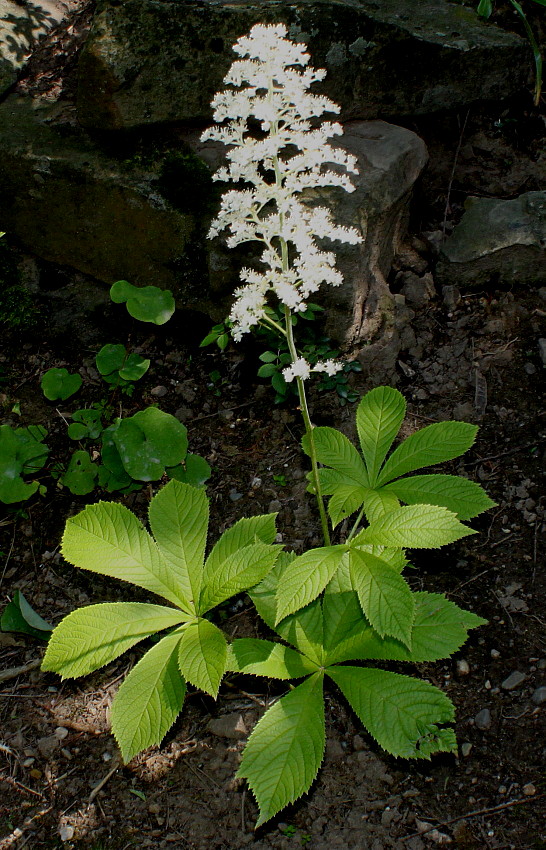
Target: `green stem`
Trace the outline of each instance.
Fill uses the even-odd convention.
[[[318,463],[313,431],[314,429],[311,420],[305,392],[304,382],[300,377],[296,377],[300,406],[308,440],[312,469],[313,483],[319,511],[323,535],[324,545],[330,546],[330,538],[328,521],[324,504],[318,471]],[[298,354],[295,346],[290,308],[285,305],[284,308],[287,339],[292,362],[298,360]]]
[[[361,521],[364,514],[365,508],[363,506],[358,515],[349,534],[346,539],[345,543],[349,543],[351,541],[355,534]]]

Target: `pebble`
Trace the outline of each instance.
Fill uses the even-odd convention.
[[[67,728],[59,726],[55,729],[54,734],[57,740],[61,741],[65,739],[68,735],[69,733]]]
[[[525,796],[532,796],[536,794],[536,788],[534,784],[532,783],[528,783],[523,786],[522,791]]]
[[[546,366],[546,338],[542,338],[538,340],[538,344],[539,352],[543,365]]]
[[[457,675],[461,676],[461,677],[469,675],[470,671],[470,667],[468,663],[465,659],[458,659],[456,665],[456,669]]]
[[[464,758],[466,758],[469,756],[472,749],[472,743],[469,742],[465,742],[461,744],[461,753]]]
[[[229,493],[229,496],[230,500],[234,502],[240,500],[243,496],[243,494],[239,492],[234,488],[232,488]]]
[[[37,747],[42,757],[47,758],[57,749],[59,743],[59,739],[54,735],[50,735],[39,739],[37,742]]]
[[[534,364],[530,362],[526,362],[528,363],[525,363],[523,368],[527,375],[534,375],[537,371],[537,370]]]
[[[167,393],[168,391],[166,387],[162,385],[161,385],[154,387],[151,391],[151,395],[155,396],[156,397],[164,397]]]
[[[235,740],[240,740],[248,736],[248,730],[245,724],[242,714],[238,712],[234,712],[211,720],[207,726],[208,731],[217,736]]]
[[[477,713],[474,719],[475,725],[479,730],[484,731],[488,730],[491,726],[491,714],[489,708],[484,708]]]
[[[452,311],[459,305],[462,300],[460,290],[455,286],[447,285],[442,288],[442,298],[444,303],[448,310]]]
[[[73,826],[67,825],[62,825],[59,830],[59,834],[62,842],[66,842],[71,840],[74,836],[75,831]]]
[[[496,649],[491,649],[491,650],[490,654],[492,659],[497,659],[500,657],[501,653]]]
[[[546,701],[546,686],[542,686],[537,688],[533,693],[531,699],[534,704],[538,706],[544,704]]]
[[[501,684],[502,689],[510,691],[520,686],[526,679],[526,675],[519,671],[513,671]]]

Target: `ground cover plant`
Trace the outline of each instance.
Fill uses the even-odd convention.
[[[245,747],[238,776],[247,779],[260,807],[259,826],[307,791],[318,773],[324,750],[323,680],[326,675],[337,685],[372,736],[395,757],[429,759],[435,752],[454,752],[456,743],[451,725],[455,708],[440,688],[399,673],[359,664],[366,661],[430,662],[457,652],[471,629],[485,621],[435,593],[413,592],[403,576],[407,548],[437,548],[475,533],[462,523],[493,505],[479,485],[447,475],[404,476],[423,467],[458,457],[472,445],[477,428],[457,421],[427,426],[389,452],[405,416],[404,400],[395,389],[373,389],[358,405],[357,426],[362,454],[334,428],[313,428],[304,384],[313,370],[334,377],[344,366],[331,358],[310,363],[298,349],[292,320],[320,284],[340,285],[334,252],[321,249],[323,238],[356,244],[363,238],[356,230],[336,226],[328,209],[306,204],[306,189],[333,185],[352,191],[348,174],[356,172],[355,159],[327,141],[342,132],[340,124],[315,121],[326,111],[339,111],[332,102],[307,91],[325,72],[310,69],[303,46],[286,40],[286,27],[257,25],[233,47],[239,56],[224,81],[231,87],[213,99],[215,121],[222,124],[203,135],[227,143],[229,165],[214,176],[254,187],[226,192],[209,236],[228,230],[228,245],[257,240],[263,245],[259,269],[244,268],[229,321],[234,340],[264,322],[286,341],[290,358],[282,373],[284,382],[296,384],[305,430],[303,447],[311,462],[308,487],[316,499],[324,544],[297,557],[274,545],[275,529],[271,516],[244,520],[225,533],[204,560],[208,505],[203,492],[172,480],[151,501],[149,519],[153,538],[127,509],[107,502],[88,507],[66,524],[62,552],[74,565],[132,582],[167,599],[178,609],[124,602],[80,609],[63,620],[50,637],[43,668],[71,678],[98,668],[149,635],[174,627],[138,663],[121,687],[113,707],[112,726],[125,760],[162,739],[181,709],[186,680],[214,696],[226,671],[302,681],[265,712]],[[233,595],[247,590],[265,624],[284,642],[241,638],[230,643],[212,620],[215,608]],[[337,527],[356,512],[355,524],[333,542]],[[272,318],[267,301],[281,308],[282,323]],[[256,120],[262,133],[250,132]]]

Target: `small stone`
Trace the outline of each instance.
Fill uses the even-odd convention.
[[[62,825],[59,830],[59,834],[62,842],[66,842],[71,840],[74,836],[75,831],[73,826],[67,825]]]
[[[468,663],[465,659],[458,659],[456,665],[456,671],[458,676],[464,677],[469,675],[470,671],[470,667]]]
[[[213,734],[217,736],[235,740],[240,740],[246,738],[248,734],[248,730],[245,724],[242,714],[238,712],[234,712],[211,720],[207,725],[207,729]]]
[[[35,758],[31,757],[27,758],[23,761],[23,767],[30,767],[34,764],[35,760]]]
[[[166,387],[162,385],[161,385],[154,387],[151,391],[151,395],[155,396],[156,397],[164,397],[167,393],[168,391]]]
[[[62,741],[68,736],[69,732],[65,727],[57,727],[54,732],[55,737],[58,741]]]
[[[534,784],[532,783],[528,783],[523,786],[522,791],[525,796],[532,796],[536,794],[536,788]]]
[[[546,365],[546,339],[541,337],[538,342],[539,353],[544,367]]]
[[[491,714],[489,708],[484,708],[477,713],[474,719],[475,725],[479,730],[484,731],[488,730],[491,726]]]
[[[510,691],[520,686],[526,679],[526,675],[519,671],[513,671],[501,684],[502,689]]]
[[[542,686],[537,688],[533,693],[531,699],[534,704],[538,706],[544,704],[546,701],[546,686]]]
[[[501,795],[505,795],[507,792],[507,787],[504,785],[500,785],[498,789],[498,794]]]
[[[444,304],[449,311],[453,311],[461,302],[461,294],[459,289],[454,285],[447,285],[442,287],[442,296]]]
[[[366,744],[364,740],[360,735],[357,734],[353,736],[352,744],[354,752],[363,752],[366,748]]]
[[[58,738],[54,735],[50,735],[39,739],[37,742],[37,747],[42,757],[47,758],[56,750],[59,744]]]
[[[175,412],[175,417],[181,422],[186,422],[192,419],[194,415],[194,413],[192,409],[188,407],[179,407]]]
[[[282,507],[282,505],[280,501],[276,499],[273,499],[269,504],[268,509],[268,513],[276,513],[280,511]]]
[[[469,756],[472,749],[472,743],[469,742],[465,742],[461,744],[461,753],[464,758],[466,758]]]
[[[243,494],[239,492],[234,488],[232,488],[229,493],[229,496],[230,500],[234,502],[240,500],[243,496]]]
[[[497,659],[500,657],[501,653],[496,649],[492,649],[490,654],[492,659]]]
[[[530,362],[528,362],[524,364],[524,370],[527,375],[532,375],[536,374],[537,370],[534,364]]]

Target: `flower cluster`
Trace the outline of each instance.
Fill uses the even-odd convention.
[[[252,188],[228,191],[223,195],[220,212],[210,227],[209,238],[228,230],[227,244],[231,247],[250,240],[264,243],[260,258],[265,270],[241,269],[241,279],[244,285],[237,289],[230,317],[233,338],[237,341],[266,316],[264,311],[270,291],[292,311],[300,312],[306,310],[305,299],[323,283],[339,286],[343,279],[335,264],[335,255],[320,248],[316,240],[325,238],[353,244],[362,241],[357,229],[336,226],[327,207],[307,207],[300,196],[307,189],[334,185],[350,192],[355,190],[347,173],[357,173],[355,157],[329,144],[329,138],[343,134],[339,123],[324,122],[317,127],[315,120],[325,112],[339,112],[339,107],[327,98],[309,93],[311,84],[324,78],[326,72],[307,67],[309,58],[304,45],[294,43],[285,38],[287,31],[283,24],[265,25],[259,24],[235,43],[234,51],[242,58],[234,62],[224,81],[232,88],[219,92],[213,100],[214,120],[223,126],[208,128],[201,140],[216,140],[228,145],[228,166],[217,170],[215,180],[243,182]],[[302,364],[297,359],[285,372],[285,380],[308,377]],[[338,367],[330,362],[316,365],[313,370],[334,374]],[[249,123],[258,121],[262,132],[252,133]],[[336,171],[325,167],[333,163]]]
[[[304,380],[308,379],[312,371],[317,372],[323,372],[332,377],[343,368],[343,364],[337,361],[331,359],[318,362],[312,367],[306,359],[301,357],[296,360],[288,367],[284,369],[282,373],[287,384],[297,378]]]

